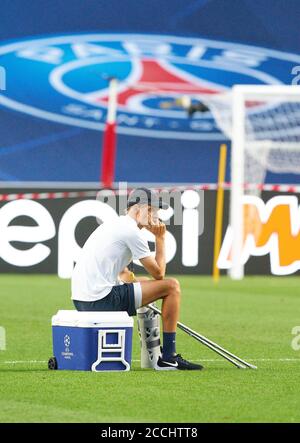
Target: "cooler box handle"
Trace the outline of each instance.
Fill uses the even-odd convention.
[[[124,371],[129,371],[130,367],[129,363],[125,359],[125,339],[126,331],[117,329],[115,330],[110,329],[108,330],[98,330],[98,356],[96,361],[92,365],[91,370],[94,372],[104,372],[96,369],[100,363],[105,362],[121,362],[125,367]],[[113,333],[118,334],[118,338],[117,343],[107,343],[107,335]],[[103,355],[108,353],[120,353],[120,356],[105,356]]]

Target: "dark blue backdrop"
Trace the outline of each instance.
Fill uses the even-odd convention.
[[[300,44],[300,0],[193,0],[153,0],[149,1],[115,0],[106,1],[92,0],[1,0],[0,23],[0,34],[1,44],[27,37],[84,32],[133,32],[199,37],[259,46],[299,54]],[[0,106],[0,180],[53,181],[97,181],[99,176],[102,135],[100,131],[78,128],[33,117]],[[132,182],[215,182],[217,175],[218,141],[200,141],[172,140],[133,136],[119,134],[118,139],[118,148],[116,168],[116,179]],[[281,177],[280,181],[300,181],[294,176]],[[276,176],[268,175],[268,181],[276,181]]]

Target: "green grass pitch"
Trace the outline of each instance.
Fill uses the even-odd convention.
[[[135,327],[134,333],[132,370],[126,373],[104,373],[53,371],[47,370],[47,360],[52,354],[50,318],[59,309],[73,309],[69,297],[70,283],[55,276],[41,276],[2,275],[0,287],[0,325],[6,329],[6,350],[0,351],[0,422],[219,422],[300,422],[299,374],[300,364],[300,352],[292,349],[292,328],[300,324],[300,291],[299,278],[249,277],[240,282],[233,282],[223,277],[218,285],[214,285],[211,278],[180,276],[182,291],[181,321],[210,338],[241,357],[257,365],[258,371],[238,369],[179,330],[177,336],[177,350],[187,359],[203,362],[205,371],[182,371],[160,372],[140,369],[138,335]]]

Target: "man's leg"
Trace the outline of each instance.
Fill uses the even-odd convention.
[[[149,281],[140,281],[142,292],[142,306],[146,305],[159,299],[162,299],[162,310],[163,332],[163,355],[158,360],[156,369],[165,370],[175,369],[196,370],[202,369],[202,366],[197,364],[191,363],[183,359],[180,355],[176,355],[175,347],[177,322],[179,317],[180,301],[180,284],[176,279],[170,278],[169,279]]]
[[[175,332],[179,316],[180,302],[180,285],[178,280],[171,278],[162,280],[140,281],[142,289],[142,306],[143,306],[162,298],[162,310],[163,332]]]
[[[180,287],[179,282],[175,279],[164,279],[166,280],[144,281],[140,282],[142,289],[142,305],[146,305],[158,299],[162,298],[162,311],[163,333],[163,358],[168,359],[176,354],[176,329],[179,316],[180,300]]]

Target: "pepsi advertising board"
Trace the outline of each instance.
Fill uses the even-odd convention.
[[[9,193],[0,205],[0,272],[15,273],[45,273],[56,274],[61,278],[69,279],[82,247],[89,236],[102,222],[111,221],[124,211],[120,206],[120,198],[116,197],[117,207],[96,198],[97,190],[85,191],[91,198],[84,198],[82,190],[67,189],[43,190],[32,193],[32,189],[24,190],[32,195],[25,198],[18,198],[18,194]],[[275,192],[263,192],[261,196],[245,196],[244,204],[255,218],[255,231],[246,231],[242,254],[247,274],[274,275],[291,275],[300,272],[300,249],[299,208],[298,199],[299,195],[279,195]],[[213,267],[216,191],[205,191],[187,190],[180,193],[176,204],[170,199],[171,207],[160,214],[161,218],[167,225],[166,250],[167,272],[171,274],[191,274],[211,275]],[[228,223],[228,209],[229,193],[225,190],[225,199],[222,241],[217,264],[224,275],[231,266],[232,231]],[[153,234],[143,228],[143,234],[148,242],[151,251],[155,254],[155,240]],[[136,274],[144,272],[140,262],[134,264]]]

